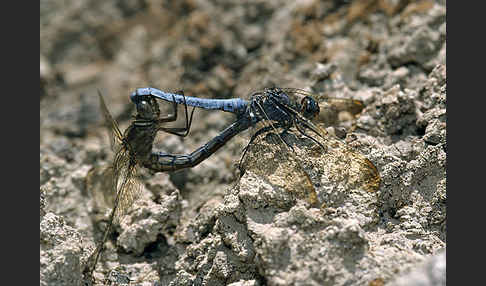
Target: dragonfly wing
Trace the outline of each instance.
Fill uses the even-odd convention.
[[[103,246],[107,240],[108,236],[111,231],[113,223],[121,218],[132,203],[135,200],[141,189],[141,184],[136,177],[136,164],[131,160],[130,160],[128,151],[124,148],[122,148],[117,153],[112,167],[104,170],[107,172],[101,172],[107,176],[112,175],[112,183],[111,188],[115,191],[116,195],[113,209],[112,209],[108,225],[104,232],[103,239],[95,250],[90,256],[83,272],[88,279],[92,279],[92,274],[95,268],[99,258],[103,250]]]
[[[295,143],[296,137],[293,133],[288,132],[281,135],[282,129],[268,128],[269,132],[262,134],[257,138],[253,142],[250,146],[244,161],[243,165],[245,169],[263,178],[274,187],[282,189],[285,192],[279,194],[283,197],[274,203],[285,205],[297,199],[306,201],[310,206],[317,206],[318,201],[316,191],[310,177],[302,167],[292,147]],[[268,122],[265,124],[260,123],[256,129],[260,130],[269,126]]]
[[[361,188],[371,192],[377,191],[380,187],[381,179],[378,171],[375,165],[368,159],[357,151],[347,145],[342,141],[326,131],[319,125],[330,126],[339,123],[340,119],[339,116],[342,112],[346,112],[351,115],[353,120],[364,108],[364,103],[359,100],[321,96],[316,96],[309,92],[298,89],[286,89],[290,92],[303,96],[310,96],[318,99],[320,110],[319,117],[317,118],[318,124],[313,124],[302,119],[300,126],[304,129],[310,129],[319,136],[312,136],[321,143],[321,146],[326,146],[325,150],[320,150],[321,162],[326,162],[329,178],[336,183],[341,183],[345,182],[347,188]]]
[[[378,191],[381,179],[377,169],[371,161],[361,154],[340,142],[330,139],[325,140],[313,136],[328,148],[326,152],[311,140],[295,132],[289,132],[279,136],[291,145],[292,149],[280,141],[278,133],[270,132],[255,140],[251,145],[244,162],[244,167],[247,173],[256,175],[276,189],[275,193],[271,193],[272,203],[280,207],[290,207],[295,204],[296,200],[304,201],[311,207],[324,207],[330,205],[338,205],[344,203],[343,199],[349,196],[350,192],[362,190],[372,193]]]
[[[106,211],[113,208],[114,204],[115,194],[113,192],[112,180],[113,176],[113,166],[111,165],[94,166],[88,173],[86,177],[86,182],[87,188],[93,198],[93,206],[97,213],[106,213]]]
[[[375,192],[379,189],[381,181],[380,175],[377,168],[368,158],[339,139],[329,134],[322,138],[315,138],[327,147],[325,153],[315,147],[316,152],[311,153],[314,161],[318,163],[319,168],[323,170],[326,175],[329,182],[333,183],[337,185],[341,184],[347,189],[362,189],[371,192]]]
[[[317,98],[317,101],[318,99],[320,105],[325,108],[331,108],[339,112],[345,111],[349,112],[353,115],[356,115],[360,113],[364,108],[365,107],[363,102],[359,100],[343,98],[325,97]]]
[[[100,102],[100,106],[105,120],[104,124],[108,129],[109,130],[110,142],[111,149],[116,152],[119,151],[123,139],[123,135],[119,128],[119,127],[116,121],[114,120],[109,111],[102,96],[100,91],[98,91],[99,98]]]
[[[105,213],[108,209],[116,209],[116,217],[120,218],[139,196],[142,185],[137,178],[138,166],[130,166],[130,162],[123,148],[115,157],[115,164],[94,167],[88,172],[87,179],[87,187],[94,199],[94,208],[100,213]]]
[[[123,216],[133,203],[139,196],[142,188],[142,184],[137,177],[138,168],[136,163],[130,159],[130,155],[127,149],[123,148],[115,155],[113,163],[113,184],[116,194],[114,210],[114,216],[117,221]]]
[[[325,97],[317,100],[319,101],[320,113],[315,121],[327,127],[334,125],[338,125],[343,119],[354,120],[358,114],[360,114],[364,107],[364,105],[362,101],[350,99]]]
[[[311,156],[304,154],[298,156],[301,158],[312,158],[316,162],[324,164],[318,168],[326,171],[325,173],[330,183],[337,185],[342,185],[347,189],[360,188],[372,192],[379,190],[381,178],[376,167],[371,161],[348,145],[344,142],[322,128],[308,121],[303,120],[295,125],[303,136],[319,144],[314,146],[316,152],[310,152]],[[308,134],[305,130],[310,130],[319,136],[312,134]]]

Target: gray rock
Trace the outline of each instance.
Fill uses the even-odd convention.
[[[386,285],[397,286],[413,285],[422,286],[437,286],[446,285],[446,252],[445,250],[429,258],[420,265],[411,269],[405,273],[404,273]]]
[[[82,245],[82,238],[79,232],[75,229],[67,225],[62,218],[52,213],[47,213],[41,218],[40,225],[40,285],[83,285],[82,274],[82,260],[85,250]]]

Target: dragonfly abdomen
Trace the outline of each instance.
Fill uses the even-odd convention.
[[[175,155],[162,152],[153,152],[148,160],[143,164],[143,166],[156,172],[173,171],[181,169],[194,167],[206,159],[214,153],[237,134],[245,130],[251,126],[251,121],[246,118],[241,118],[229,126],[217,136],[215,137],[204,145],[200,147],[190,154],[175,154]]]
[[[132,102],[136,103],[144,96],[148,96],[148,95],[167,101],[171,102],[175,102],[178,104],[186,104],[190,106],[207,109],[208,110],[220,110],[237,114],[244,112],[249,102],[241,98],[223,99],[207,99],[188,96],[166,92],[157,89],[155,88],[147,87],[145,88],[139,88],[134,92],[130,96]]]

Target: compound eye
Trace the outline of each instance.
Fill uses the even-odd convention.
[[[318,103],[312,98],[308,96],[307,96],[302,99],[301,103],[303,116],[309,119],[316,117],[319,114],[320,110]]]
[[[146,119],[150,119],[153,117],[153,113],[149,104],[146,100],[139,100],[137,103],[137,112],[139,117]]]

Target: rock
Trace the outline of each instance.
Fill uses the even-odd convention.
[[[126,251],[140,256],[148,246],[157,240],[159,235],[167,234],[167,230],[174,228],[177,224],[181,214],[180,196],[177,190],[169,196],[164,196],[161,200],[162,204],[156,204],[149,201],[140,200],[134,203],[138,205],[135,211],[121,221],[120,224],[121,232],[116,243]]]
[[[420,265],[412,269],[406,273],[403,273],[398,277],[389,283],[388,285],[394,286],[409,285],[431,286],[435,286],[446,285],[446,252],[445,250],[429,258]]]
[[[82,236],[77,230],[65,224],[64,220],[60,217],[52,213],[47,213],[42,218],[40,222],[40,285],[83,285],[82,272],[82,258],[85,254],[85,250],[82,245]]]

